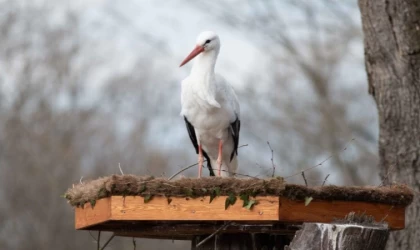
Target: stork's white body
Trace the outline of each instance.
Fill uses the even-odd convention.
[[[182,81],[181,102],[182,108],[181,115],[187,118],[194,128],[198,144],[202,145],[203,150],[207,152],[213,168],[217,168],[218,149],[219,141],[223,141],[221,172],[221,176],[233,176],[237,169],[237,157],[235,153],[231,161],[231,155],[234,149],[234,142],[231,129],[231,125],[235,120],[240,119],[240,109],[237,97],[232,87],[220,76],[214,73],[214,69],[219,50],[219,46],[217,43],[214,48],[198,55],[194,62],[190,75]]]

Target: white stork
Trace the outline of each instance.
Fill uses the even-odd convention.
[[[218,35],[211,31],[201,32],[196,41],[196,46],[190,54],[185,58],[180,67],[184,65],[195,57],[197,57],[192,67],[190,75],[182,81],[181,102],[182,107],[181,114],[184,118],[189,135],[192,142],[198,155],[198,167],[199,165],[198,177],[200,178],[204,160],[203,157],[207,159],[210,176],[214,176],[213,166],[217,165],[217,172],[218,176],[232,176],[236,173],[237,167],[237,152],[239,139],[240,123],[240,109],[237,97],[232,87],[220,76],[215,74],[214,70],[217,58],[220,48],[220,41]]]

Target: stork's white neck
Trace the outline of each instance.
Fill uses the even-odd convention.
[[[214,107],[221,108],[220,104],[216,100],[216,92],[217,88],[216,86],[217,82],[216,82],[214,70],[219,50],[220,49],[215,49],[213,50],[204,52],[199,55],[194,62],[191,72],[190,76],[197,81],[194,85],[197,91],[197,93],[202,99],[207,101],[208,104]]]
[[[192,75],[199,77],[204,77],[204,79],[213,77],[214,75],[214,70],[217,58],[219,51],[219,49],[214,49],[212,50],[203,52],[198,56],[196,58],[193,65],[191,72]]]

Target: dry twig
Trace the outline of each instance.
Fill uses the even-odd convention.
[[[384,222],[389,215],[390,214],[386,214],[380,221],[380,223]],[[391,206],[391,208],[387,211],[391,211],[394,207],[395,206]]]
[[[195,163],[190,165],[186,167],[185,167],[174,174],[170,177],[169,176],[168,180],[171,180],[181,173],[199,164],[197,163]],[[247,146],[248,146],[248,144],[245,144],[240,146],[237,148],[241,148]],[[204,160],[203,163],[207,162],[208,161]],[[212,170],[216,170],[218,169],[214,169]],[[239,174],[237,175],[241,175],[243,174]],[[226,172],[227,172],[229,171],[224,171]],[[225,170],[221,170],[223,171]]]
[[[232,222],[233,221],[231,221],[227,222],[227,223],[223,225],[213,233],[204,239],[195,246],[198,247],[205,243],[206,242],[221,231],[228,227]]]
[[[327,175],[324,180],[322,184],[322,186],[324,186],[327,180],[330,175],[331,174],[327,174]]]
[[[104,250],[106,246],[110,243],[115,236],[115,234],[113,234],[107,241],[103,246],[101,249],[102,250]]]
[[[97,244],[97,250],[100,250],[100,241],[101,231],[98,231]]]
[[[194,167],[195,166],[199,164],[197,163],[190,165],[186,167],[175,173],[175,174],[168,178],[168,180],[171,180],[179,174],[190,168]],[[205,160],[204,160],[203,163],[207,161]]]
[[[274,177],[276,166],[274,163],[274,152],[268,140],[267,143],[271,151],[271,157],[272,169],[273,169],[271,177],[274,178]]]
[[[302,171],[301,173],[305,183],[306,187],[308,187],[308,185],[304,172]]]
[[[316,165],[310,167],[296,173],[291,175],[284,178],[285,179],[296,176],[297,175],[301,174],[301,172],[305,172],[313,169],[319,166],[322,166],[323,164],[324,163],[330,159],[334,156],[336,155],[334,154],[331,155]],[[353,141],[356,139],[352,138],[351,140],[347,142],[345,147],[340,151],[336,154],[338,154],[346,150],[347,150],[348,145]]]
[[[248,174],[234,173],[226,170],[222,170],[220,171],[225,172],[236,175],[246,177],[257,179],[261,179],[255,176],[247,175]],[[212,170],[217,171],[219,170],[215,168],[211,168],[213,169]]]
[[[382,179],[381,183],[378,186],[380,187],[385,185],[385,182],[388,182],[390,186],[393,183],[391,182],[389,177],[390,173],[394,171],[395,166],[393,164],[386,172],[386,174]]]
[[[120,163],[118,163],[118,166],[120,171],[123,176],[124,174],[121,167]]]
[[[97,239],[93,236],[91,231],[90,230],[88,231],[91,237],[94,241],[95,242],[97,242]]]

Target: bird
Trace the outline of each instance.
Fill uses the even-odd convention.
[[[215,67],[220,48],[220,40],[218,35],[212,31],[204,31],[197,36],[195,48],[191,52],[181,63],[180,68],[195,58],[190,74],[182,81],[181,92],[181,116],[183,116],[189,136],[198,156],[198,177],[201,178],[204,158],[207,160],[207,166],[210,172],[210,176],[215,176],[213,167],[217,166],[217,176],[226,177],[234,177],[238,167],[238,159],[237,161],[240,126],[240,105],[236,94],[232,86],[221,76],[215,73]]]

